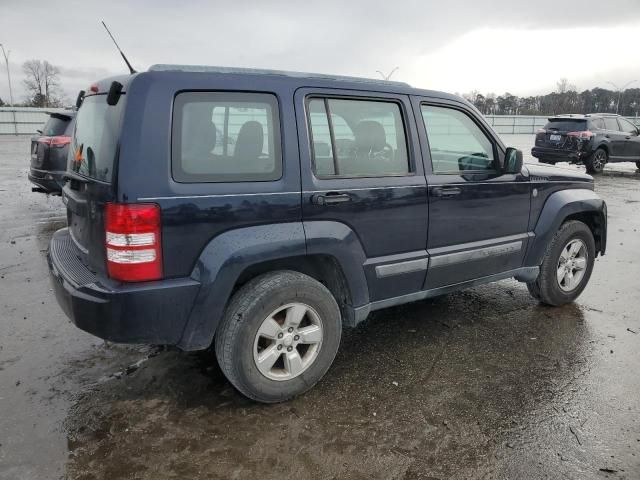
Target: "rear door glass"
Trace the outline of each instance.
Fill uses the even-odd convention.
[[[125,96],[123,95],[115,106],[111,106],[106,103],[106,95],[92,95],[85,98],[77,114],[74,134],[69,152],[69,169],[83,176],[105,182],[111,182],[115,165],[119,141],[122,114],[125,104]]]
[[[185,92],[176,96],[172,132],[172,171],[174,179],[179,182],[226,182],[269,181],[279,179],[282,174],[281,146],[277,99],[273,94],[214,92]]]

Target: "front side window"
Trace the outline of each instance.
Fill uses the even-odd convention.
[[[605,117],[604,120],[606,130],[613,131],[619,131],[619,127],[616,118],[612,117]]]
[[[421,109],[427,133],[434,173],[452,174],[473,171],[495,171],[494,145],[473,120],[466,114],[459,110],[452,108],[422,105]]]
[[[637,128],[632,123],[625,119],[621,118],[619,119],[618,119],[623,132],[636,134],[637,132]]]
[[[271,94],[212,92],[185,92],[177,95],[175,101],[172,138],[172,171],[174,179],[179,182],[224,182],[267,181],[279,179],[282,173],[282,164],[277,99]]]
[[[409,174],[409,165],[405,131],[400,106],[393,102],[341,99],[313,98],[308,102],[308,109],[315,174],[319,177],[336,176],[374,176],[405,175]]]

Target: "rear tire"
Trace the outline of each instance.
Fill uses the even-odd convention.
[[[542,303],[553,306],[560,306],[574,301],[582,292],[587,285],[592,272],[595,259],[595,243],[592,232],[587,225],[579,221],[572,220],[564,223],[556,233],[550,242],[545,253],[538,277],[534,282],[527,283],[528,290],[533,297]]]
[[[598,174],[602,172],[606,163],[608,162],[608,155],[606,151],[602,148],[598,148],[595,152],[584,160],[587,172],[591,174]]]
[[[244,395],[259,402],[272,403],[285,401],[310,389],[322,378],[332,364],[339,346],[342,327],[340,310],[330,291],[318,281],[302,273],[291,271],[278,271],[265,274],[255,278],[239,289],[230,302],[216,334],[215,351],[221,369],[229,381]]]

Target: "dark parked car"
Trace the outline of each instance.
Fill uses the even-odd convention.
[[[58,112],[49,113],[49,118],[41,130],[31,138],[31,160],[28,178],[35,186],[31,190],[49,194],[60,194],[63,186],[67,166],[68,150],[74,125],[75,111],[70,110],[62,113]]]
[[[58,302],[78,327],[110,341],[175,345],[184,350],[206,349],[213,344],[220,366],[231,383],[243,394],[263,402],[282,401],[310,389],[329,368],[337,352],[343,326],[353,326],[366,319],[372,311],[507,278],[526,282],[533,297],[549,305],[561,305],[574,300],[586,287],[597,255],[606,252],[606,203],[595,194],[591,176],[550,166],[522,164],[522,152],[506,147],[475,108],[455,95],[412,88],[402,83],[325,76],[198,67],[159,66],[142,73],[108,79],[93,85],[80,107],[70,153],[70,180],[62,190],[70,225],[54,234],[47,257]]]
[[[589,173],[601,173],[606,163],[613,162],[634,162],[640,170],[640,129],[623,117],[611,114],[588,114],[586,115],[562,115],[549,118],[549,122],[536,134],[535,145],[532,150],[532,155],[537,158],[543,163],[553,164],[557,162],[583,163]]]

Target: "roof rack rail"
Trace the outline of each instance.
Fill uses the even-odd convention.
[[[363,83],[409,87],[411,86],[404,82],[348,76],[323,74],[300,72],[235,67],[192,65],[155,64],[149,67],[148,71],[174,71],[198,73],[244,74],[267,75],[281,76],[299,78],[307,78],[344,81],[359,83]]]

